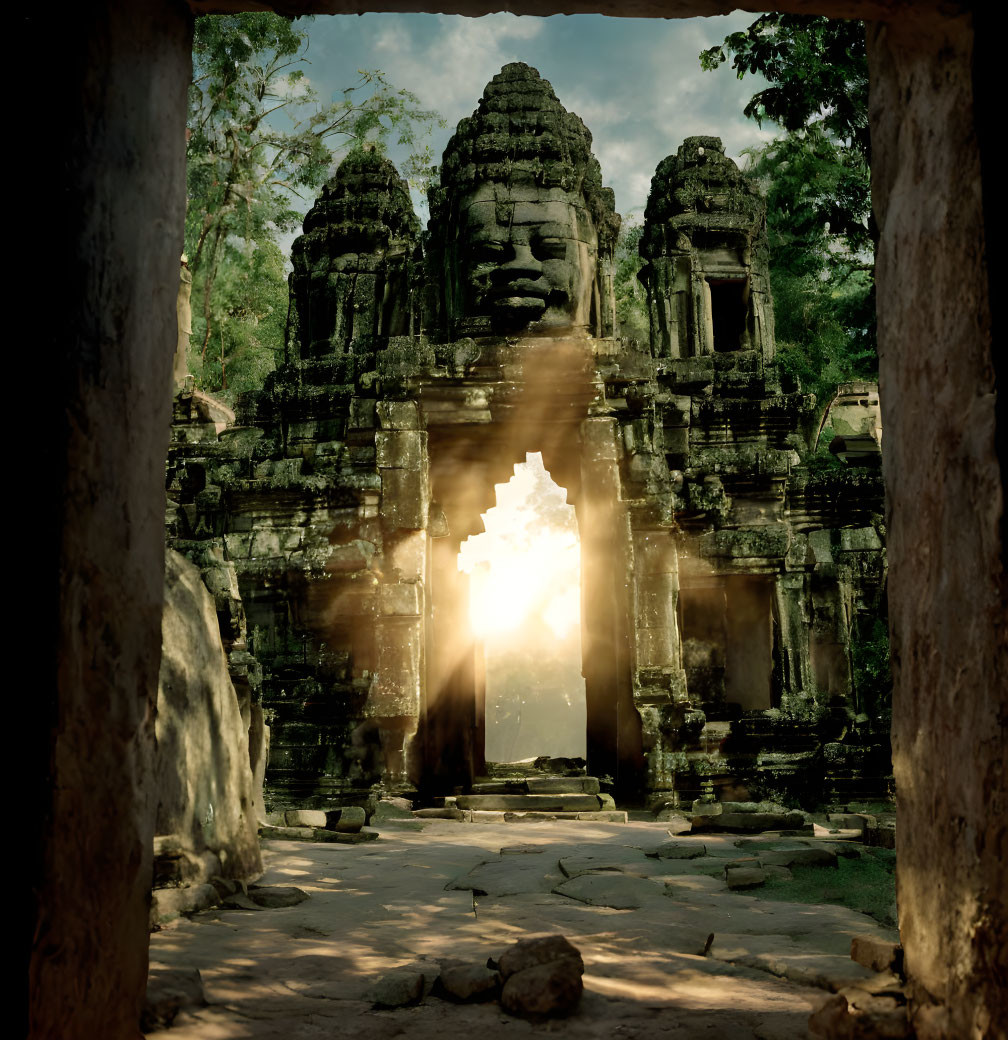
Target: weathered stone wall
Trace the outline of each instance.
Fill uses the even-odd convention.
[[[900,825],[897,837],[897,884],[901,937],[914,996],[913,1017],[919,1038],[1002,1036],[1008,1032],[1004,986],[1008,973],[1005,866],[1008,861],[1008,802],[1005,767],[1005,723],[1008,716],[1008,620],[1002,535],[1006,492],[998,456],[998,401],[988,265],[993,249],[984,220],[983,184],[974,122],[973,33],[969,17],[930,24],[909,20],[870,28],[873,201],[881,233],[877,270],[881,393],[885,420],[884,452],[888,499],[892,657],[894,669],[893,751]]]
[[[61,306],[42,327],[27,307],[24,342],[41,341],[61,367],[54,386],[55,463],[48,474],[50,514],[61,522],[55,695],[38,699],[31,790],[47,794],[33,819],[38,829],[29,985],[32,1036],[134,1037],[145,976],[150,835],[153,825],[146,764],[158,653],[162,552],[161,486],[178,257],[184,204],[183,130],[190,43],[185,9],[172,3],[148,5],[141,21],[131,5],[111,3],[31,14],[28,23],[53,54],[53,103],[80,96],[58,135],[42,120],[33,133],[42,161],[28,188],[36,203],[19,208],[28,221],[49,212],[55,236],[24,232],[38,272],[62,256]],[[901,808],[908,870],[901,883],[901,915],[908,921],[908,970],[921,987],[918,1001],[946,1000],[950,1035],[997,1034],[1005,949],[1003,904],[975,896],[993,890],[1004,864],[1004,777],[992,738],[1004,716],[1004,563],[1002,554],[1004,463],[995,435],[1004,410],[991,399],[994,355],[988,316],[995,298],[980,302],[992,257],[980,251],[985,212],[995,206],[992,167],[977,165],[976,112],[982,98],[970,94],[973,27],[951,21],[948,4],[847,0],[825,5],[793,0],[778,7],[891,21],[872,30],[873,150],[883,254],[879,280],[883,392],[892,397],[887,452],[902,468],[890,486],[893,519],[905,512],[890,540],[894,631],[902,658],[897,673],[897,741],[902,775],[924,777],[934,788],[909,785]],[[571,3],[546,9],[530,0],[514,0],[508,6],[519,13],[584,10],[655,17],[724,12],[698,0]],[[285,5],[286,11],[354,11],[383,5],[309,0]],[[460,0],[436,5],[439,10],[485,14],[489,7]],[[927,852],[942,852],[931,893],[923,871]],[[959,821],[953,840],[943,845],[946,809]],[[384,8],[427,10],[430,4],[388,0]],[[989,48],[977,68],[997,69]],[[939,596],[922,596],[921,572]],[[931,1035],[940,1035],[944,1021],[936,1010]],[[246,6],[219,0],[214,11]]]
[[[252,878],[262,871],[255,814],[254,779],[249,753],[248,721],[243,719],[239,699],[229,676],[214,601],[201,578],[198,568],[170,549],[166,557],[165,596],[162,625],[162,651],[155,725],[154,790],[157,804],[155,834],[174,836],[181,851],[197,859],[207,850],[219,861],[221,877]]]

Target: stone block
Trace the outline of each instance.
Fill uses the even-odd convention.
[[[666,427],[663,431],[663,446],[666,453],[671,454],[685,455],[689,452],[690,442],[689,427],[680,427],[672,428]]]
[[[323,828],[327,826],[327,813],[321,810],[311,810],[299,809],[297,810],[287,810],[284,814],[284,822],[286,826],[299,827]]]
[[[384,400],[376,402],[376,415],[381,428],[388,430],[421,430],[420,414],[416,403],[412,401],[401,401]]]
[[[425,574],[426,564],[426,536],[422,530],[406,530],[387,536],[384,548],[385,571],[402,581],[422,580]]]
[[[844,830],[855,830],[863,832],[878,824],[875,817],[867,814],[853,813],[829,813],[827,817],[828,822],[836,828]]]
[[[327,555],[325,566],[327,571],[338,573],[352,573],[368,569],[375,554],[375,547],[370,543],[356,540],[348,544],[333,547]]]
[[[854,936],[851,941],[851,959],[872,971],[879,972],[891,971],[898,972],[902,969],[903,953],[901,945],[875,936]]]
[[[423,611],[423,589],[419,583],[400,583],[396,584],[381,585],[379,592],[379,609],[381,614],[396,616],[419,616]]]
[[[496,999],[500,988],[500,974],[483,964],[446,963],[442,965],[436,989],[450,1000],[461,1002],[476,1002]]]
[[[642,668],[659,668],[663,666],[677,664],[679,649],[676,629],[671,626],[652,627],[636,627],[635,636],[638,666]]]
[[[361,429],[371,428],[376,425],[376,402],[372,399],[354,397],[350,402],[349,411],[348,428]]]
[[[350,806],[326,812],[327,828],[342,833],[358,833],[366,823],[366,813],[364,807]]]
[[[786,555],[790,542],[790,529],[787,523],[775,523],[749,528],[742,528],[735,530],[726,529],[710,532],[701,536],[699,540],[699,555],[706,558],[752,559],[756,558],[779,559]]]
[[[694,814],[692,825],[694,831],[705,830],[750,833],[774,830],[791,830],[802,831],[805,827],[804,815],[798,812],[784,814],[774,813],[722,813],[718,816],[701,816]]]
[[[807,847],[800,849],[794,849],[783,851],[772,851],[760,852],[759,859],[763,865],[774,865],[787,867],[798,866],[816,866],[837,867],[837,855],[833,850],[822,847]]]
[[[693,816],[720,816],[723,812],[723,808],[720,802],[709,802],[698,799],[693,802],[692,809]]]
[[[390,1009],[417,1004],[424,997],[425,973],[416,970],[404,969],[389,973],[376,982],[369,994],[374,1007],[380,1009]]]
[[[378,467],[386,468],[420,469],[426,461],[426,434],[417,430],[388,430],[375,433],[375,462]]]
[[[421,628],[423,619],[410,617],[404,618],[389,617],[379,620],[376,627],[376,651],[378,658],[377,672],[373,679],[364,710],[367,717],[416,717],[419,713],[421,677],[420,665],[423,641]]]
[[[659,859],[693,859],[705,856],[707,852],[706,845],[698,842],[682,842],[671,841],[663,843],[657,847],[656,854]]]
[[[727,887],[732,890],[743,890],[761,886],[767,881],[767,874],[758,867],[744,866],[726,869],[725,874]]]
[[[594,777],[530,777],[526,782],[527,792],[534,794],[556,794],[560,793],[589,794],[598,795],[600,789],[598,780]],[[484,791],[481,784],[481,793],[493,794],[509,792],[503,791]]]
[[[582,972],[570,958],[529,968],[512,975],[504,984],[501,993],[501,1005],[508,1013],[538,1018],[544,1016],[566,1014],[573,1010],[579,1002],[583,989]]]
[[[180,1011],[192,1007],[202,1007],[207,1005],[200,973],[197,969],[161,969],[154,967],[150,971],[140,1025],[144,1033],[170,1027]]]
[[[426,524],[429,506],[429,484],[426,470],[409,469],[381,469],[381,498],[380,513],[383,525],[387,528],[423,529]]]
[[[600,802],[595,795],[579,794],[529,794],[527,795],[459,795],[456,800],[457,808],[462,809],[506,811],[598,811]]]
[[[183,914],[199,912],[217,904],[219,897],[216,887],[208,882],[189,886],[155,889],[152,894],[151,919],[154,924],[167,922]]]
[[[872,527],[849,529],[845,528],[840,530],[840,548],[844,551],[880,551],[883,547],[877,531]]]

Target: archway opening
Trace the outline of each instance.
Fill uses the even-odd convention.
[[[471,576],[470,618],[474,635],[482,646],[485,681],[485,753],[488,763],[517,763],[540,757],[583,758],[586,752],[586,705],[584,680],[581,671],[580,542],[574,508],[566,501],[566,491],[552,480],[538,451],[514,466],[514,476],[505,484],[496,485],[496,505],[482,515],[484,530],[463,542],[458,558],[459,570]]]

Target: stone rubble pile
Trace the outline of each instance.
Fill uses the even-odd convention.
[[[564,936],[553,934],[518,940],[497,958],[489,958],[485,965],[452,960],[404,967],[382,976],[372,989],[371,1000],[375,1009],[391,1009],[416,1005],[431,993],[451,1001],[463,1003],[499,1000],[502,1008],[511,1014],[536,1020],[569,1014],[576,1008],[583,990],[584,964],[580,953]]]

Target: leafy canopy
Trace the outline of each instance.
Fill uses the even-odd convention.
[[[761,148],[749,150],[747,173],[757,179],[767,197],[767,223],[779,361],[825,408],[840,381],[877,378],[874,307],[874,249],[876,233],[871,214],[867,68],[863,23],[792,14],[769,13],[700,54],[701,67],[712,71],[729,60],[738,77],[760,73],[770,85],[752,95],[743,112],[762,126],[764,119],[779,124],[786,132]]]
[[[277,332],[286,314],[288,292],[277,240],[298,228],[308,203],[342,155],[355,148],[385,148],[391,139],[410,150],[405,173],[416,181],[429,174],[432,156],[421,140],[440,119],[435,112],[423,108],[414,93],[394,87],[380,70],[358,70],[357,80],[329,103],[322,102],[305,73],[309,43],[307,30],[272,12],[204,16],[196,19],[187,129],[187,202],[185,246],[193,276],[194,339],[201,344],[197,375],[208,388],[238,390],[260,385],[283,341]]]

